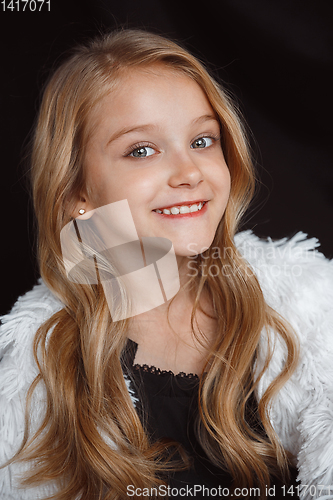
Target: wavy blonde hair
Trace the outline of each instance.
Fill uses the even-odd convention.
[[[84,156],[85,148],[93,129],[89,117],[94,106],[113,89],[124,71],[158,62],[189,77],[200,85],[220,120],[223,152],[231,175],[231,192],[225,213],[219,225],[211,249],[193,259],[197,272],[188,283],[195,295],[191,324],[194,333],[195,315],[203,289],[209,294],[217,321],[217,337],[207,357],[213,360],[200,381],[199,400],[198,437],[210,460],[218,466],[229,471],[240,486],[259,485],[264,492],[273,474],[288,475],[288,457],[270,423],[268,412],[273,397],[290,376],[297,360],[297,345],[291,329],[265,302],[259,283],[236,248],[233,240],[240,221],[254,193],[255,179],[246,138],[238,111],[227,94],[196,58],[179,45],[163,37],[141,30],[121,30],[95,39],[85,46],[80,46],[54,73],[45,88],[33,142],[32,161],[33,198],[39,227],[38,247],[41,277],[65,306],[38,329],[33,348],[40,373],[30,388],[28,396],[25,438],[17,459],[34,460],[34,466],[22,484],[30,485],[56,479],[59,484],[59,493],[54,497],[60,500],[127,498],[126,487],[130,484],[140,487],[156,486],[167,469],[173,466],[169,461],[172,451],[163,453],[164,443],[151,444],[131,400],[124,378],[120,360],[126,344],[127,319],[113,324],[101,285],[80,285],[70,282],[64,270],[60,241],[60,230],[69,222],[79,195],[85,188]],[[280,374],[270,385],[259,402],[259,414],[266,436],[250,427],[245,419],[247,403],[268,365],[273,349],[269,350],[265,366],[254,377],[254,369],[261,332],[273,330],[281,336],[287,348],[286,362]],[[43,423],[35,435],[29,436],[29,406],[35,386],[42,381],[47,389],[47,409]],[[208,267],[214,264],[221,271],[214,277],[200,272],[203,261]],[[218,258],[211,250],[217,247],[222,249]],[[226,268],[233,269],[232,274],[223,272]],[[116,446],[108,446],[109,439]]]

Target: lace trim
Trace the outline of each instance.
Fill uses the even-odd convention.
[[[133,365],[133,369],[137,371],[142,371],[147,373],[151,373],[159,376],[162,375],[170,375],[177,378],[195,379],[199,379],[199,375],[193,373],[187,374],[184,372],[180,372],[177,374],[174,373],[170,370],[162,370],[153,366],[149,366],[146,364],[142,365],[137,364]]]

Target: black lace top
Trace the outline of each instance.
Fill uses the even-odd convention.
[[[195,496],[197,498],[210,498],[214,496],[224,498],[228,498],[227,492],[230,491],[230,498],[237,496],[233,492],[233,483],[230,475],[213,465],[206,456],[196,437],[195,430],[195,423],[197,415],[199,379],[197,375],[181,373],[176,375],[172,372],[144,365],[133,364],[138,345],[129,339],[123,361],[123,370],[131,378],[133,387],[139,399],[137,410],[145,428],[153,441],[163,438],[168,438],[176,441],[181,444],[189,456],[192,464],[188,469],[170,473],[167,479],[168,486],[174,489],[173,493],[179,493],[179,498]],[[288,488],[290,493],[293,491],[293,499],[297,498],[296,470],[291,470],[292,476],[291,484],[285,485],[273,480],[271,482],[270,496],[276,499],[288,497]],[[247,418],[250,425],[260,432],[264,432],[257,413],[257,406],[253,397],[248,408]],[[260,497],[252,493],[251,498]],[[244,498],[241,494],[236,498]],[[197,492],[194,496],[195,486]],[[292,484],[293,488],[289,489]]]

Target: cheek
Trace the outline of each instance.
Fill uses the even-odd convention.
[[[229,167],[226,167],[225,178],[225,184],[226,196],[228,200],[230,194],[231,188],[231,179],[230,172],[228,168]]]
[[[221,200],[225,202],[228,200],[231,188],[231,179],[230,172],[225,162],[215,169],[215,175],[213,175],[213,181],[216,187],[217,193]]]
[[[127,184],[125,180],[117,168],[101,155],[96,155],[96,158],[89,158],[86,169],[86,175],[87,189],[89,200],[96,208],[126,198],[123,192],[124,188]]]
[[[92,179],[91,179],[88,185],[89,191],[89,197],[92,204],[96,207],[102,206],[115,201],[115,195],[116,193],[114,188],[114,184],[109,182],[104,178],[97,177]]]
[[[94,206],[97,207],[125,199],[127,199],[131,208],[136,210],[145,203],[149,202],[151,197],[156,193],[156,179],[151,175],[143,175],[143,171],[137,170],[122,172],[114,166],[109,168],[102,168],[91,170],[87,180],[89,198]]]

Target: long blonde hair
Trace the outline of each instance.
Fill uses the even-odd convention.
[[[223,150],[231,177],[231,193],[225,213],[219,225],[211,248],[193,260],[197,272],[189,284],[196,295],[192,315],[192,329],[200,295],[204,289],[210,296],[217,321],[217,335],[208,357],[214,358],[200,382],[199,400],[198,437],[212,463],[231,472],[237,484],[244,486],[260,485],[263,492],[273,473],[287,474],[288,458],[270,423],[268,411],[272,398],[290,376],[297,360],[297,344],[289,327],[265,302],[259,283],[235,247],[234,238],[242,216],[253,196],[255,179],[246,138],[239,114],[226,93],[199,61],[179,45],[163,37],[141,30],[118,30],[77,48],[52,76],[45,89],[33,142],[32,161],[32,180],[34,204],[39,228],[38,244],[41,277],[65,306],[38,329],[35,337],[34,350],[40,373],[30,388],[28,397],[26,435],[18,458],[35,462],[24,484],[37,484],[52,479],[59,482],[58,500],[105,498],[127,498],[126,488],[129,484],[139,487],[155,486],[169,466],[162,444],[151,444],[133,405],[126,386],[120,361],[126,342],[128,319],[113,323],[100,285],[79,285],[69,281],[63,265],[59,231],[69,222],[76,198],[85,186],[84,160],[85,148],[92,130],[89,119],[90,111],[113,88],[124,70],[158,62],[186,75],[200,85],[220,120]],[[276,331],[285,342],[288,355],[282,372],[269,387],[259,402],[259,414],[267,436],[258,433],[246,423],[245,415],[247,402],[269,362],[270,351],[263,370],[254,377],[253,369],[257,354],[260,335],[264,329]],[[28,427],[29,401],[38,382],[43,382],[47,390],[47,411],[42,425],[35,435],[29,438]],[[201,263],[217,266],[220,272],[214,277],[201,273]],[[217,247],[222,250],[217,258],[211,250]]]

